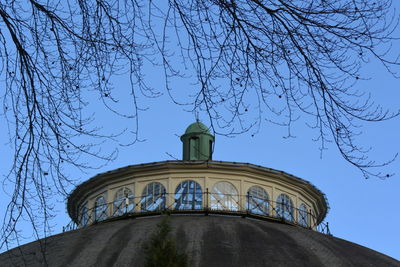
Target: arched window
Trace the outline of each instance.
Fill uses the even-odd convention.
[[[294,220],[294,214],[293,203],[289,196],[285,194],[280,194],[277,199],[276,202],[276,213],[277,217],[282,218],[285,220],[293,222]]]
[[[175,191],[175,203],[174,205],[175,209],[182,210],[194,210],[201,209],[202,207],[202,190],[200,185],[196,182],[191,180],[187,180],[180,183],[177,187]]]
[[[152,182],[154,183],[147,184],[142,193],[141,204],[141,210],[144,211],[150,211],[161,210],[165,208],[165,190],[164,186],[160,183],[156,182]]]
[[[88,209],[86,205],[86,204],[82,206],[79,213],[79,225],[80,227],[84,227],[87,226],[88,222],[89,222],[89,218]]]
[[[236,188],[231,183],[227,182],[217,182],[213,187],[211,193],[211,209],[222,210],[226,210],[237,211],[239,206],[239,201],[238,192]]]
[[[268,216],[269,214],[269,198],[267,193],[264,189],[259,186],[253,186],[248,190],[247,197],[247,207],[249,211],[250,212],[256,214],[264,215]]]
[[[303,202],[299,207],[298,212],[298,224],[304,227],[308,227],[309,225],[309,220],[308,215],[307,208]]]
[[[107,219],[107,205],[106,200],[104,196],[100,196],[96,199],[95,204],[95,221],[101,221]]]
[[[113,216],[121,216],[134,210],[134,195],[130,189],[126,187],[122,187],[124,188],[121,188],[116,192],[113,204]]]

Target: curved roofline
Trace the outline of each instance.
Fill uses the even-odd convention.
[[[146,169],[160,169],[190,166],[192,167],[204,165],[208,168],[213,167],[218,168],[230,167],[228,168],[236,167],[247,168],[251,171],[256,171],[271,174],[278,175],[289,180],[289,181],[294,182],[300,187],[314,194],[321,204],[321,212],[318,217],[318,223],[322,222],[329,210],[329,204],[325,194],[321,191],[318,188],[308,181],[283,171],[248,163],[221,161],[216,161],[212,160],[208,161],[193,161],[171,160],[166,161],[162,161],[130,165],[101,173],[100,173],[87,180],[79,185],[69,194],[67,204],[67,211],[71,218],[76,217],[76,210],[73,208],[77,206],[79,200],[83,197],[85,193],[91,189],[104,184],[105,182],[114,180],[116,176],[119,177],[123,174],[128,174],[134,172],[146,171]]]
[[[140,266],[146,256],[142,252],[143,241],[148,240],[150,235],[157,230],[159,224],[167,218],[171,227],[171,237],[179,243],[191,257],[191,266],[228,266],[232,267],[253,266],[365,266],[400,266],[400,261],[360,245],[335,237],[326,235],[300,227],[294,227],[284,224],[268,221],[263,221],[230,216],[199,216],[195,215],[181,216],[169,216],[156,216],[144,219],[130,219],[111,221],[104,223],[99,223],[93,226],[63,233],[21,246],[0,254],[0,261],[3,266],[42,266],[45,260],[49,266],[125,266],[129,262]],[[43,254],[43,243],[46,249]]]
[[[185,134],[199,133],[210,134],[209,127],[206,126],[206,125],[199,121],[196,121],[188,126],[185,131]]]

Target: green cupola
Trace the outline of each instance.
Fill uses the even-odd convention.
[[[181,140],[183,143],[183,160],[211,160],[212,158],[214,136],[209,133],[208,127],[198,121],[193,123],[186,128],[185,134],[181,136]]]

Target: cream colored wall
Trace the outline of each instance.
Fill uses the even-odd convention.
[[[95,205],[95,201],[100,195],[104,195],[108,203],[114,202],[115,193],[122,187],[126,187],[132,190],[135,197],[141,196],[146,185],[153,182],[160,182],[165,188],[167,193],[175,193],[175,190],[180,183],[187,180],[193,180],[200,184],[204,193],[208,187],[209,193],[217,182],[226,181],[234,185],[240,195],[246,195],[250,187],[256,185],[261,187],[268,193],[269,199],[275,202],[278,196],[282,193],[287,194],[291,199],[295,208],[299,208],[302,202],[305,204],[308,210],[310,209],[317,214],[318,212],[316,202],[306,191],[278,177],[254,174],[254,173],[228,171],[201,171],[188,169],[187,171],[178,170],[174,172],[145,174],[139,177],[129,176],[124,177],[118,181],[114,181],[108,185],[104,185],[100,188],[92,190],[89,195],[82,199],[79,203],[87,203],[87,207],[92,211]],[[166,200],[166,207],[173,205],[173,194],[170,194]],[[246,207],[245,198],[240,198],[243,203],[239,203],[242,207]],[[108,213],[109,217],[112,213],[112,208],[108,208]],[[140,204],[135,210],[140,212]],[[276,215],[270,209],[270,215]],[[296,211],[295,221],[298,215]],[[202,203],[207,203],[204,199]],[[210,203],[210,198],[207,202]]]

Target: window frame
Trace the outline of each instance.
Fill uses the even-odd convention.
[[[270,204],[269,195],[267,191],[265,189],[258,185],[253,185],[248,189],[247,194],[246,200],[247,204],[247,208],[250,213],[262,215],[267,216],[269,216],[270,212],[269,210],[270,208]],[[254,195],[252,194],[255,193]]]
[[[282,193],[277,197],[276,202],[276,208],[275,206],[276,213],[276,217],[280,218],[286,221],[293,222],[295,221],[294,214],[294,207],[293,202],[289,195],[285,194],[286,193]],[[284,199],[279,199],[282,198]]]
[[[231,182],[225,181],[219,181],[214,184],[210,193],[210,208],[214,210],[238,211],[239,211],[240,206],[239,201],[239,196],[238,191],[235,185],[234,186]],[[229,193],[226,192],[227,187],[231,187],[230,188],[232,191]],[[217,190],[218,185],[222,185],[226,187],[222,187]],[[225,191],[225,192],[221,192],[221,191]]]
[[[298,219],[297,221],[299,225],[304,227],[308,227],[310,226],[309,219],[309,215],[307,207],[304,203],[301,203],[298,209]]]
[[[197,182],[193,180],[185,180],[181,182],[180,182],[176,188],[175,190],[174,197],[174,209],[181,210],[201,210],[203,207],[203,193],[201,185]],[[194,185],[193,192],[191,192],[191,185]],[[182,187],[187,184],[188,184],[186,189]],[[182,203],[182,199],[184,202],[186,203]],[[184,192],[179,192],[177,191],[182,191]]]
[[[114,195],[113,208],[113,216],[121,216],[134,211],[135,206],[134,195],[134,191],[130,189],[130,188],[126,186],[121,186],[123,187],[118,188]],[[130,192],[127,194],[125,193],[126,190]],[[118,194],[122,191],[122,195]],[[123,197],[118,197],[121,196]]]
[[[166,205],[166,195],[165,197],[166,191],[164,186],[162,183],[155,181],[149,183],[143,188],[140,203],[141,208],[141,212],[146,212],[157,211],[165,209]],[[159,192],[155,192],[158,194],[154,194],[155,189],[156,185],[159,186]],[[151,194],[149,194],[149,191],[151,185]],[[149,206],[149,199],[151,199],[152,200]],[[154,204],[156,204],[153,208],[152,205]],[[161,202],[159,203],[157,204],[157,202]]]
[[[107,200],[105,196],[103,195],[101,195],[96,198],[94,208],[94,221],[97,222],[103,221],[107,219],[108,217],[108,209]],[[105,200],[103,201],[104,203],[99,204],[99,200],[101,199]]]

